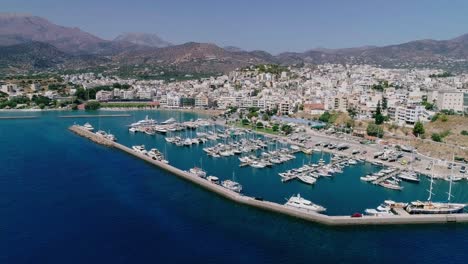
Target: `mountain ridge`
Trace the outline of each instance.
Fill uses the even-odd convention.
[[[302,52],[285,52],[275,55],[261,50],[247,51],[231,46],[222,47],[209,43],[188,42],[183,44],[173,45],[154,34],[138,33],[125,33],[112,40],[106,40],[74,27],[66,27],[55,24],[43,18],[25,14],[0,14],[0,46],[14,47],[3,51],[12,51],[15,56],[9,58],[19,60],[20,65],[24,65],[23,57],[13,51],[20,49],[30,48],[31,52],[24,53],[31,55],[33,60],[37,60],[37,51],[46,46],[40,46],[39,42],[51,45],[66,54],[56,54],[66,63],[60,63],[50,57],[50,65],[66,65],[73,66],[73,62],[80,62],[79,56],[88,55],[88,61],[94,60],[100,63],[104,62],[113,67],[117,65],[130,65],[169,66],[177,70],[193,72],[224,72],[254,64],[265,63],[274,63],[286,65],[307,63],[314,64],[332,63],[351,64],[370,64],[385,67],[441,67],[451,70],[468,70],[468,33],[448,40],[435,40],[429,39],[410,41],[405,43],[382,46],[366,46],[350,48],[336,49],[317,48]],[[56,53],[50,46],[47,55]],[[31,44],[20,46],[14,46],[26,43]],[[43,60],[47,59],[46,55]]]

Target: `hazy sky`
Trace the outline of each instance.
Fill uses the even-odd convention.
[[[276,53],[283,51],[303,51],[318,47],[337,48],[367,45],[385,45],[426,38],[441,39],[449,39],[468,32],[468,0],[462,0],[341,0],[282,0],[225,0],[172,0],[168,1],[150,0],[76,0],[72,1],[58,0],[0,0],[0,12],[29,13],[47,18],[56,24],[77,27],[106,39],[112,39],[122,32],[141,32],[156,33],[166,40],[177,44],[190,41],[215,43],[221,46],[231,45],[249,50],[260,49]]]

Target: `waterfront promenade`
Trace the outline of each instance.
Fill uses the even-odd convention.
[[[130,148],[115,142],[108,140],[82,128],[79,126],[75,125],[68,128],[76,134],[89,139],[94,142],[105,146],[115,148],[158,167],[199,186],[215,193],[225,198],[235,202],[273,212],[282,214],[325,225],[336,226],[369,225],[414,224],[432,224],[455,223],[468,223],[468,214],[434,215],[410,215],[406,213],[392,216],[381,216],[377,217],[371,216],[354,217],[348,216],[330,216],[301,210],[285,206],[284,205],[257,199],[233,192],[221,186],[167,164],[154,160],[147,156],[136,152]]]

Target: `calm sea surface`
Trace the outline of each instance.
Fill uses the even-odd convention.
[[[0,263],[293,263],[466,263],[468,258],[468,225],[446,225],[331,228],[233,203],[122,152],[97,145],[68,131],[67,127],[75,123],[82,124],[88,120],[96,129],[109,131],[117,136],[119,142],[128,146],[144,144],[147,149],[155,147],[165,153],[171,164],[182,169],[201,166],[210,174],[225,179],[234,177],[243,185],[245,194],[281,203],[288,197],[297,193],[327,208],[327,213],[333,215],[348,215],[375,207],[384,200],[408,201],[427,198],[428,181],[424,178],[420,184],[402,183],[405,188],[402,192],[391,191],[359,181],[359,177],[382,168],[367,164],[352,166],[330,179],[320,179],[313,187],[297,182],[281,183],[278,173],[320,159],[321,153],[308,156],[300,153],[295,160],[269,169],[240,168],[237,157],[213,159],[202,151],[203,145],[183,148],[166,143],[162,135],[129,134],[126,125],[144,118],[147,114],[160,122],[173,117],[180,121],[199,118],[193,114],[165,111],[153,112],[125,112],[131,117],[101,118],[57,118],[61,115],[85,114],[82,112],[14,113],[0,113],[0,116],[34,115],[40,118],[27,120],[0,120]],[[468,182],[454,183],[453,192],[456,201],[468,202]],[[444,181],[436,181],[436,200],[446,200],[448,184]],[[188,132],[180,132],[181,136],[196,136]],[[100,112],[114,114],[118,112]]]

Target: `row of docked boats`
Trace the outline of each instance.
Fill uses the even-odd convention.
[[[378,172],[361,177],[360,176],[360,180],[367,182],[371,182],[378,185],[388,189],[395,190],[403,190],[403,187],[399,185],[402,179],[398,176],[398,169],[394,168],[385,168],[387,169],[383,169]],[[403,174],[404,179],[408,179],[413,176],[408,174]]]
[[[174,144],[177,146],[191,146],[195,144],[197,145],[200,144],[206,143],[208,140],[205,138],[198,138],[200,137],[193,138],[189,138],[191,137],[184,138],[177,136],[175,137],[167,137],[165,138],[166,142]]]
[[[106,139],[113,141],[117,141],[117,139],[114,135],[109,132],[106,132],[102,130],[100,130],[95,133],[95,134]]]
[[[149,151],[145,149],[145,145],[134,145],[136,146],[132,146],[133,151],[134,151],[140,154],[145,155],[149,157],[154,160],[168,164],[169,163],[165,158],[164,156],[158,149],[154,148],[150,149]]]
[[[115,141],[117,141],[117,139],[114,135],[109,132],[106,132],[102,130],[98,130],[95,134],[100,137],[102,137],[108,140]],[[94,131],[94,127],[89,123],[87,122],[82,126],[80,126],[84,129],[91,132]]]
[[[219,178],[215,176],[207,176],[207,172],[205,171],[201,168],[197,167],[192,168],[187,171],[192,175],[205,179],[211,183],[220,185],[225,188],[238,193],[241,193],[242,189],[242,185],[234,180],[234,173],[233,175],[233,179],[228,179],[220,182]]]
[[[268,146],[267,142],[263,140],[259,139],[239,139],[241,140],[228,143],[219,143],[214,146],[204,148],[203,151],[207,153],[209,156],[217,158],[222,157],[226,157],[255,151],[263,148],[267,148]]]
[[[281,164],[290,160],[295,159],[295,157],[288,148],[284,148],[274,151],[266,151],[262,152],[260,156],[251,155],[247,156],[239,157],[239,161],[241,162],[239,166],[243,167],[244,166],[249,166],[255,168],[262,168],[271,167],[276,164]]]
[[[280,177],[281,177],[283,182],[286,182],[295,179],[297,179],[303,183],[311,185],[316,183],[317,179],[321,177],[331,177],[335,174],[343,172],[344,167],[351,165],[357,164],[357,160],[354,160],[350,163],[348,159],[339,156],[335,156],[332,163],[326,164],[323,158],[319,160],[319,164],[306,164],[299,168],[289,170],[285,172],[279,173]]]
[[[173,117],[167,120],[159,123],[157,121],[146,116],[145,119],[136,122],[129,125],[129,132],[133,133],[140,132],[145,133],[149,135],[155,135],[156,133],[165,134],[169,132],[173,132],[185,130],[189,129],[193,130],[197,128],[202,126],[206,126],[211,125],[209,121],[202,119],[198,119],[194,121],[193,120],[181,123],[177,123],[177,122]]]

